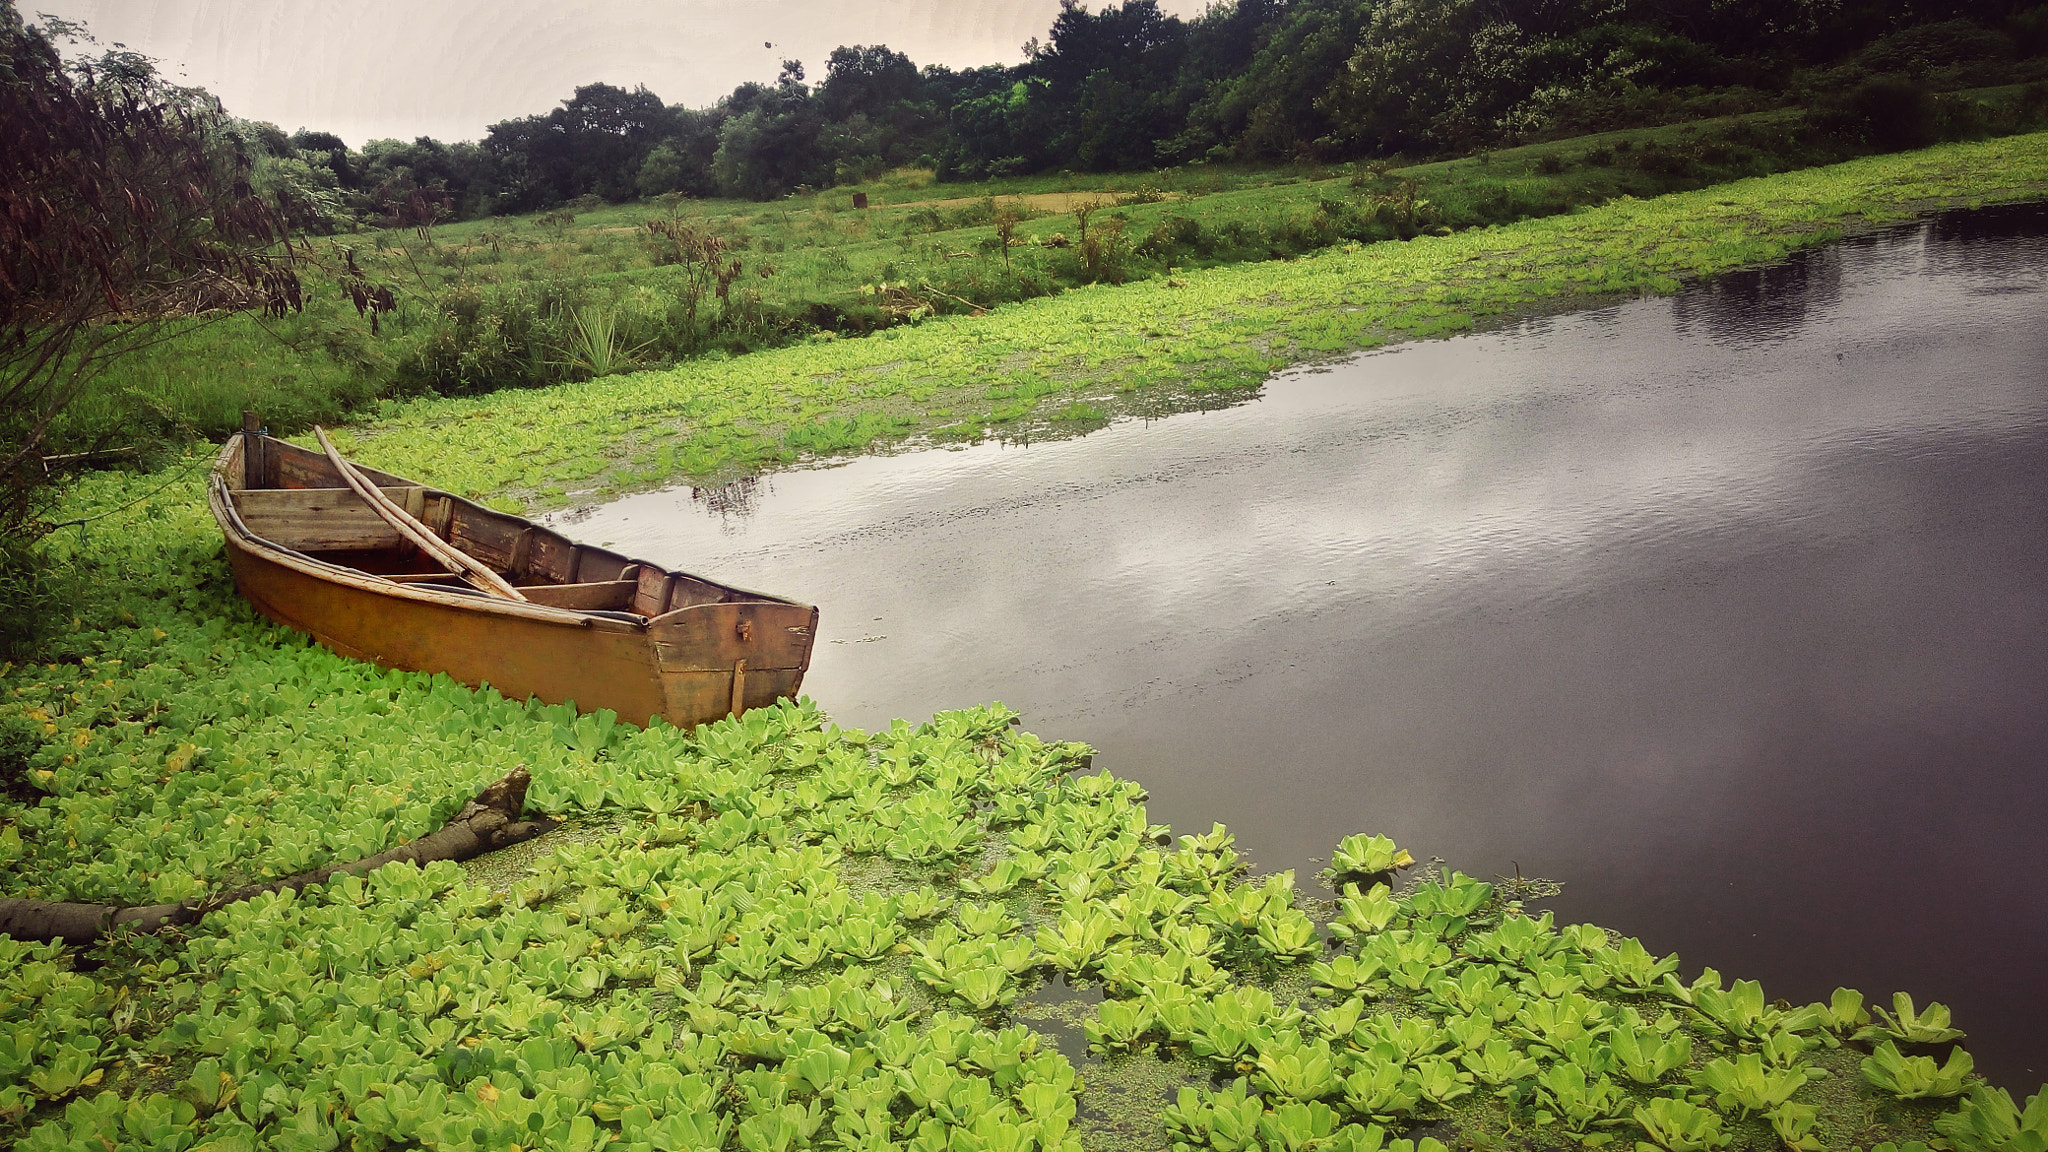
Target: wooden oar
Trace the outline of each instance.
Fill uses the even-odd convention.
[[[322,428],[316,425],[314,431],[317,439],[347,484],[398,532],[422,550],[458,571],[468,574],[490,593],[525,603],[528,599],[516,588],[482,563],[437,537],[422,523],[388,498],[338,453]]]

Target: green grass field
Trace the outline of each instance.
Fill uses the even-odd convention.
[[[1345,243],[1367,243],[1509,224],[1839,160],[1851,150],[1793,109],[1602,134],[1426,164],[1245,172],[1197,168],[1107,177],[1052,175],[938,187],[924,170],[904,170],[874,183],[761,203],[721,201],[634,204],[438,226],[426,234],[387,230],[316,240],[308,310],[280,321],[235,316],[210,321],[120,366],[79,403],[58,430],[52,451],[227,433],[245,408],[260,408],[277,428],[295,430],[372,410],[376,401],[560,383],[633,367],[666,367],[834,336],[855,336],[1093,285],[1169,280],[1200,269],[1298,258]],[[397,308],[372,328],[337,289],[347,252],[373,281],[395,287]],[[712,271],[648,229],[662,220],[722,244],[718,264],[731,274],[722,298]],[[1963,94],[1989,108],[2017,107],[2022,93],[2017,89]],[[1019,216],[1006,249],[994,222],[1005,211]],[[869,209],[852,208],[855,192],[869,196]]]

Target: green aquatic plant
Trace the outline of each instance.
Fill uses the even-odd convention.
[[[1362,998],[1353,997],[1330,1007],[1314,1011],[1309,1014],[1308,1020],[1321,1035],[1341,1042],[1350,1038],[1358,1026],[1366,1004]]]
[[[1460,946],[1461,951],[1471,957],[1509,965],[1528,967],[1555,953],[1566,945],[1553,928],[1553,915],[1546,912],[1541,917],[1509,916],[1489,931],[1469,933]]]
[[[905,922],[914,923],[933,919],[943,914],[952,907],[953,900],[928,886],[906,893],[898,898],[898,915]]]
[[[1296,1101],[1319,1100],[1336,1094],[1342,1086],[1336,1057],[1326,1039],[1303,1042],[1300,1038],[1282,1035],[1261,1046],[1255,1061],[1254,1083],[1266,1093]]]
[[[1490,1014],[1483,1012],[1474,1012],[1468,1015],[1448,1017],[1444,1027],[1454,1041],[1457,1051],[1461,1052],[1481,1049],[1495,1034],[1495,1023]]]
[[[1815,1003],[1801,1010],[1797,1030],[1802,1031],[1812,1028],[1824,1029],[1828,1034],[1845,1034],[1871,1021],[1870,1013],[1864,1008],[1862,992],[1839,987],[1834,990],[1828,1003]]]
[[[1426,930],[1394,929],[1366,939],[1360,947],[1359,959],[1377,964],[1387,972],[1389,981],[1398,987],[1412,992],[1427,988],[1449,974],[1453,958],[1453,951],[1440,937]]]
[[[1247,1080],[1238,1078],[1220,1091],[1208,1092],[1190,1087],[1181,1088],[1174,1103],[1167,1106],[1162,1117],[1174,1141],[1175,1152],[1241,1152],[1255,1145],[1259,1137],[1259,1123],[1265,1112],[1263,1100],[1249,1095]]]
[[[1327,876],[1370,875],[1389,873],[1412,866],[1416,862],[1408,851],[1400,848],[1389,838],[1379,835],[1355,834],[1344,838],[1333,852],[1329,868],[1324,871]]]
[[[1818,1109],[1810,1105],[1786,1102],[1769,1111],[1766,1116],[1783,1145],[1794,1152],[1825,1152],[1827,1145],[1814,1133],[1820,1119]]]
[[[1494,889],[1492,884],[1480,881],[1454,870],[1440,882],[1423,882],[1399,900],[1408,914],[1418,919],[1442,916],[1459,922],[1476,914],[1492,900]]]
[[[1120,928],[1118,922],[1101,909],[1085,907],[1064,912],[1056,925],[1039,929],[1036,938],[1037,947],[1047,963],[1063,971],[1075,974],[1091,968],[1104,954],[1110,941]]]
[[[1401,912],[1401,907],[1393,898],[1387,885],[1380,882],[1361,895],[1357,884],[1346,884],[1338,904],[1337,916],[1330,926],[1331,932],[1340,939],[1348,940],[1363,935],[1369,936],[1384,931]]]
[[[1427,999],[1448,1013],[1481,1014],[1498,1024],[1512,1020],[1520,1008],[1524,999],[1514,986],[1504,982],[1501,968],[1486,964],[1471,964],[1428,985]]]
[[[1562,1052],[1566,1044],[1585,1036],[1604,1036],[1613,1029],[1605,1005],[1576,992],[1571,992],[1554,999],[1532,997],[1523,1002],[1508,1030],[1528,1042],[1556,1052]]]
[[[1341,993],[1363,992],[1370,994],[1380,985],[1385,969],[1377,959],[1363,959],[1348,955],[1339,955],[1326,962],[1318,962],[1310,967],[1310,977],[1319,985]]]
[[[955,914],[961,926],[968,934],[977,936],[1004,935],[1018,927],[1019,923],[1002,904],[978,905],[960,902],[955,909]]]
[[[1742,1118],[1777,1107],[1815,1078],[1825,1076],[1826,1072],[1817,1068],[1775,1068],[1767,1066],[1756,1053],[1743,1053],[1732,1059],[1718,1058],[1709,1062],[1693,1074],[1693,1083],[1701,1089],[1714,1094],[1715,1103],[1723,1109],[1739,1109]]]
[[[1675,953],[1660,959],[1654,958],[1637,938],[1624,938],[1618,945],[1596,950],[1590,954],[1592,961],[1606,972],[1617,989],[1633,994],[1646,995],[1666,990],[1665,979],[1677,970],[1680,961]]]
[[[1095,1017],[1084,1022],[1084,1029],[1091,1050],[1107,1053],[1135,1051],[1143,1039],[1158,1023],[1158,1019],[1150,1005],[1140,1001],[1103,1000],[1098,1006]]]
[[[1422,1101],[1422,1087],[1409,1068],[1398,1059],[1377,1053],[1369,1052],[1353,1059],[1351,1070],[1344,1076],[1343,1097],[1345,1106],[1354,1114],[1372,1121],[1387,1123],[1411,1117],[1418,1111]]]
[[[1494,1087],[1499,1087],[1536,1076],[1540,1066],[1537,1061],[1519,1049],[1508,1038],[1496,1037],[1486,1041],[1484,1047],[1462,1051],[1458,1058],[1463,1067],[1480,1083]]]
[[[1952,1049],[1945,1064],[1939,1064],[1930,1056],[1903,1056],[1893,1041],[1887,1039],[1878,1044],[1870,1057],[1865,1058],[1860,1065],[1864,1078],[1873,1086],[1904,1099],[1948,1098],[1962,1094],[1974,1066],[1973,1058],[1961,1048]]]
[[[1414,1062],[1413,1077],[1422,1100],[1440,1109],[1475,1091],[1475,1075],[1443,1056],[1431,1055]]]
[[[1957,1152],[2048,1152],[2048,1087],[2027,1099],[2024,1109],[2016,1107],[2010,1094],[2004,1089],[1978,1084],[1969,1088],[1968,1095],[1959,1109],[1935,1120],[1935,1128]]]
[[[1666,1152],[1706,1152],[1727,1146],[1733,1138],[1723,1132],[1721,1117],[1711,1110],[1681,1099],[1658,1097],[1633,1110],[1633,1120],[1642,1127],[1652,1143],[1636,1145],[1645,1152],[1662,1149]]]
[[[1305,914],[1293,908],[1284,908],[1276,910],[1268,910],[1259,921],[1252,940],[1259,949],[1275,959],[1284,962],[1298,960],[1315,954],[1322,948],[1322,940],[1313,921]]]
[[[1888,1039],[1902,1043],[1935,1044],[1963,1038],[1966,1033],[1950,1026],[1950,1013],[1947,1007],[1939,1003],[1930,1003],[1924,1011],[1916,1012],[1913,999],[1907,992],[1895,993],[1893,1010],[1874,1009],[1879,1021],[1858,1030],[1855,1039],[1865,1042]]]
[[[985,876],[963,878],[958,882],[961,890],[972,895],[987,897],[997,897],[1009,894],[1023,884],[1037,881],[1046,874],[1050,862],[1036,853],[1020,849],[998,861]]]
[[[1353,1033],[1353,1041],[1363,1048],[1376,1050],[1383,1049],[1405,1064],[1414,1064],[1424,1056],[1434,1054],[1452,1043],[1451,1033],[1433,1019],[1420,1016],[1398,1017],[1388,1013],[1380,1013],[1361,1021]]]
[[[1616,1027],[1608,1037],[1609,1047],[1619,1068],[1638,1084],[1653,1085],[1690,1063],[1693,1051],[1691,1036],[1685,1032],[1651,1026],[1637,1026],[1624,1023]]]
[[[1667,994],[1690,1008],[1695,1022],[1710,1029],[1743,1041],[1760,1042],[1779,1029],[1812,1025],[1812,1017],[1801,1011],[1790,1012],[1768,1005],[1757,981],[1737,981],[1728,989],[1722,990],[1720,973],[1707,967],[1692,985],[1683,985],[1672,975],[1665,976]]]
[[[1260,987],[1239,985],[1204,1001],[1194,1001],[1191,1022],[1191,1047],[1197,1055],[1228,1063],[1235,1063],[1254,1050],[1255,1042],[1262,1037],[1297,1027],[1304,1016],[1298,1009],[1284,1008],[1277,1004],[1271,992]]]
[[[1554,1123],[1584,1143],[1594,1145],[1610,1141],[1613,1137],[1606,1130],[1627,1122],[1628,1097],[1620,1087],[1602,1075],[1589,1079],[1582,1069],[1568,1062],[1558,1062],[1540,1072],[1533,1080],[1526,1101],[1537,1122],[1543,1124]]]

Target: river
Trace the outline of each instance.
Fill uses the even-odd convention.
[[[1149,788],[1151,818],[1191,832],[1225,821],[1260,867],[1311,873],[1343,834],[1370,830],[1478,876],[1523,874],[1562,881],[1558,917],[1606,926],[1799,1003],[1846,983],[1883,1005],[1897,989],[1951,1005],[1983,1072],[2029,1092],[2048,1071],[2048,365],[2048,210],[2009,209],[1938,217],[1678,293],[1392,349],[1273,378],[1251,402],[1054,441],[922,450],[778,473],[722,489],[662,491],[555,517],[573,533],[658,562],[821,604],[821,634],[806,690],[843,724],[868,726],[990,700],[1006,701],[1041,736],[1089,741],[1102,765]]]

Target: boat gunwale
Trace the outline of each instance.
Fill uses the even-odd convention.
[[[245,433],[235,433],[224,445],[209,472],[209,501],[225,532],[248,551],[307,575],[371,594],[564,626],[647,635],[654,627],[711,604],[763,603],[813,608],[799,601],[745,589],[635,558],[620,556],[627,564],[636,564],[673,576],[681,576],[737,595],[742,598],[687,605],[635,622],[593,612],[450,591],[391,580],[366,570],[314,557],[257,535],[243,522],[232,496],[238,491],[290,491],[294,489],[235,487],[228,478],[229,461],[242,446]],[[377,474],[423,490],[426,494],[455,501],[485,515],[509,517],[535,527],[544,527],[522,517],[494,510],[469,499],[377,469]],[[273,437],[268,439],[310,454],[310,450]],[[592,548],[596,546],[571,541],[577,547]]]

